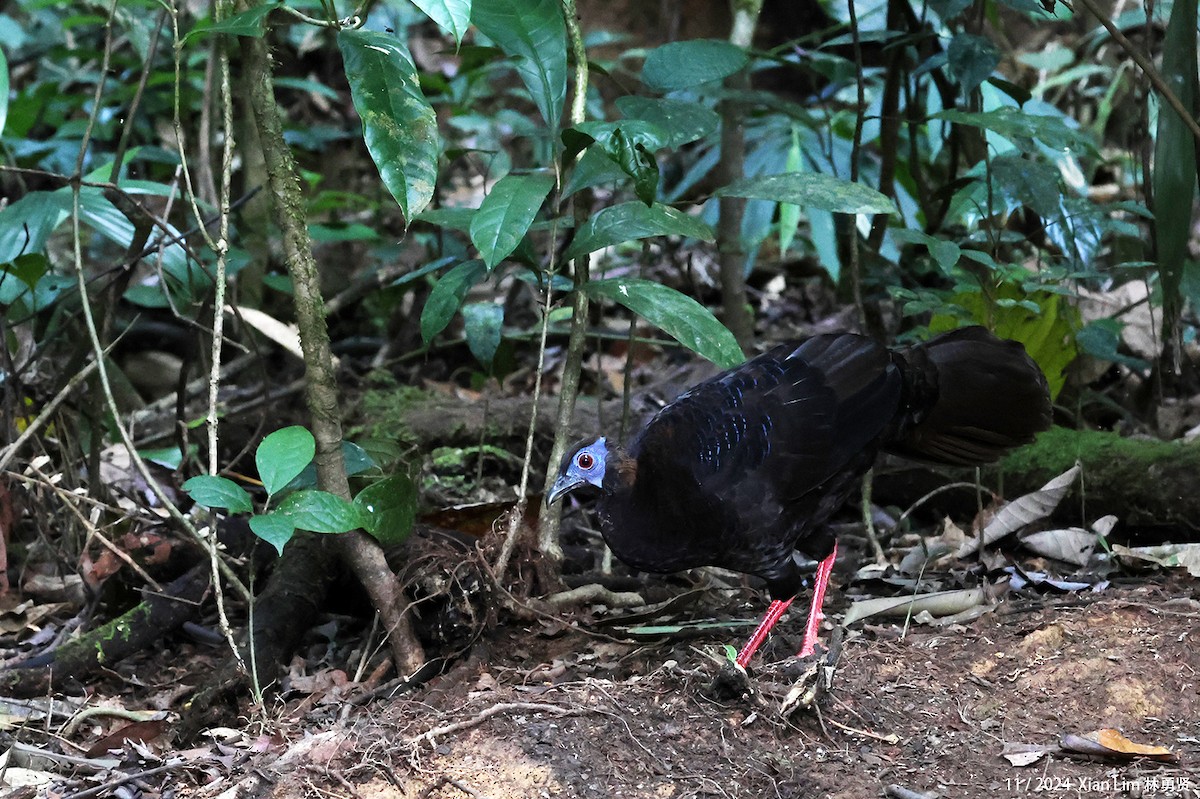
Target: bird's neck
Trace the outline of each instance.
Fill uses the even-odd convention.
[[[625,450],[618,447],[612,447],[608,453],[608,462],[604,479],[604,491],[609,494],[627,492],[632,489],[636,480],[638,467],[637,460],[628,454]]]

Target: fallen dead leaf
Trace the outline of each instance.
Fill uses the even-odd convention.
[[[1139,744],[1127,739],[1118,729],[1104,728],[1080,735],[1068,734],[1063,736],[1061,744],[1063,750],[1083,754],[1106,757],[1132,758],[1144,758],[1158,761],[1171,762],[1177,761],[1178,757],[1172,750],[1159,746]]]

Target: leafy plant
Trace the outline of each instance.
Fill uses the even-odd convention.
[[[200,475],[187,480],[182,487],[197,504],[238,514],[251,514],[248,525],[255,534],[276,548],[279,555],[298,529],[319,533],[342,533],[361,528],[386,545],[398,544],[408,536],[413,524],[416,505],[416,488],[406,475],[396,474],[374,482],[361,490],[350,503],[335,494],[309,487],[315,484],[315,474],[311,469],[316,442],[308,430],[299,426],[290,426],[276,431],[265,437],[256,450],[255,459],[267,498],[263,512],[254,514],[252,496],[238,483],[218,475]],[[349,474],[377,467],[366,453],[351,445],[352,457],[347,459]]]

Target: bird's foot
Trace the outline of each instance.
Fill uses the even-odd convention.
[[[719,670],[714,676],[705,693],[712,698],[720,700],[741,699],[750,696],[755,692],[746,669],[734,660],[728,658],[723,660]]]
[[[780,703],[779,713],[784,719],[799,711],[809,711],[814,709],[822,698],[831,688],[834,675],[841,648],[841,628],[836,628],[832,637],[829,650],[817,643],[809,657],[798,656],[794,661],[800,671],[791,688]]]

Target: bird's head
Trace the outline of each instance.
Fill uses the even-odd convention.
[[[559,469],[558,477],[547,497],[547,504],[551,504],[570,492],[585,486],[603,489],[610,451],[605,437],[601,436],[593,440],[583,442],[573,447],[564,457]]]

